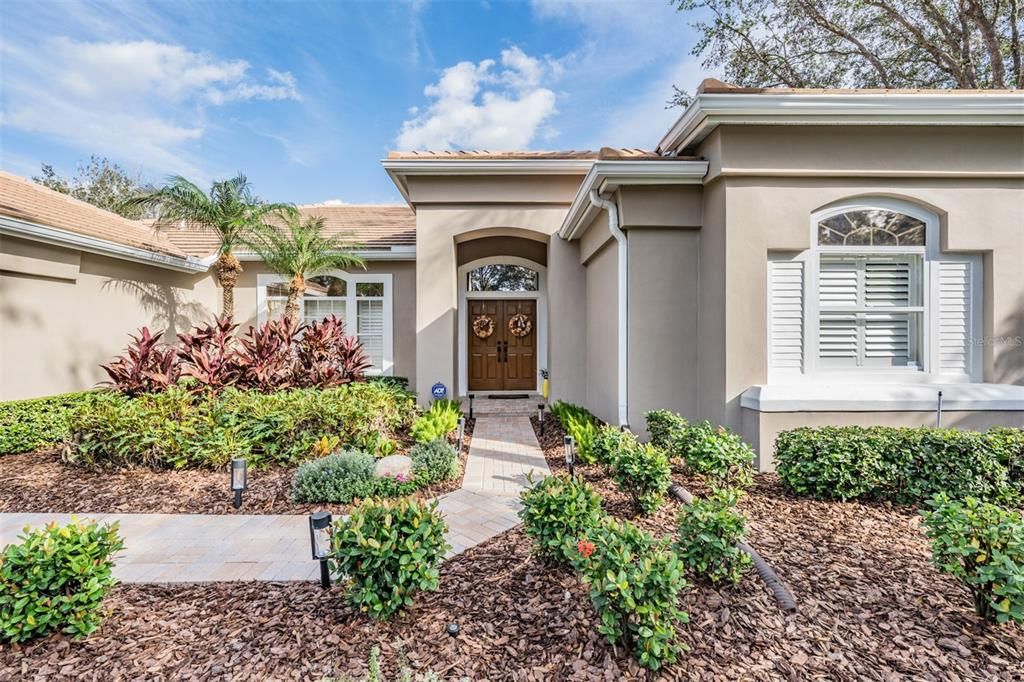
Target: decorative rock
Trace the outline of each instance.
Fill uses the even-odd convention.
[[[405,455],[390,455],[377,461],[375,465],[375,476],[379,478],[388,477],[392,477],[401,474],[407,477],[411,476],[412,464],[411,458]]]

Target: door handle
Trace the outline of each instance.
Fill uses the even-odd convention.
[[[496,361],[499,363],[503,362],[502,357],[502,341],[498,340],[496,343]]]
[[[505,340],[504,345],[504,359],[503,361],[507,363],[508,361],[509,342]]]

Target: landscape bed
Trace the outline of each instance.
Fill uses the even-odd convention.
[[[684,593],[682,604],[691,621],[680,628],[680,639],[691,649],[676,663],[655,674],[643,671],[627,652],[613,649],[597,632],[588,594],[571,570],[553,567],[531,555],[531,542],[518,527],[444,562],[438,592],[421,593],[411,607],[388,621],[372,621],[314,583],[246,583],[166,586],[121,584],[104,603],[111,613],[98,632],[79,642],[58,634],[23,645],[0,647],[0,680],[63,674],[88,678],[121,679],[148,676],[223,678],[247,676],[316,679],[325,676],[364,675],[370,648],[379,645],[384,672],[394,675],[402,655],[414,671],[432,670],[445,679],[543,680],[556,679],[858,679],[1012,679],[1024,665],[1024,627],[984,627],[970,609],[970,596],[958,581],[934,569],[914,508],[881,503],[825,502],[790,496],[771,475],[759,475],[740,507],[749,519],[749,541],[776,569],[796,596],[798,611],[783,613],[758,578],[750,573],[739,586],[719,589],[699,585]],[[595,466],[579,466],[576,471],[599,491],[606,510],[652,531],[672,532],[677,503],[666,504],[650,518],[635,517],[631,501]],[[547,422],[542,442],[552,470],[564,470],[562,432],[554,420]],[[703,493],[697,481],[675,471],[672,478],[699,495]],[[444,630],[453,621],[461,626],[457,638],[449,637]]]
[[[241,508],[233,508],[227,470],[196,469],[156,470],[140,467],[111,469],[70,466],[62,462],[59,451],[52,449],[0,457],[0,479],[3,483],[0,498],[0,513],[177,513],[200,514],[305,514],[320,509],[342,514],[350,505],[323,503],[298,503],[291,500],[292,480],[296,466],[272,466],[250,470]],[[460,459],[460,473],[454,479],[433,484],[415,492],[414,496],[427,499],[460,489],[475,420],[467,419]]]

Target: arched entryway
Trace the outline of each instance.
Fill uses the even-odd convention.
[[[494,255],[463,262],[458,269],[458,325],[459,395],[465,395],[472,392],[517,393],[538,391],[540,386],[540,371],[547,367],[547,269],[545,264],[523,256]]]

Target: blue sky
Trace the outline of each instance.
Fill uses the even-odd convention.
[[[66,175],[91,154],[105,156],[151,181],[178,172],[203,183],[244,170],[262,197],[297,202],[395,203],[402,200],[377,162],[392,148],[583,149],[605,145],[651,147],[679,112],[665,109],[674,82],[692,90],[704,74],[689,52],[694,40],[686,17],[661,0],[536,0],[529,2],[411,0],[407,2],[240,2],[236,1],[98,2],[6,0],[0,25],[0,164],[7,171],[30,177],[44,161]]]

